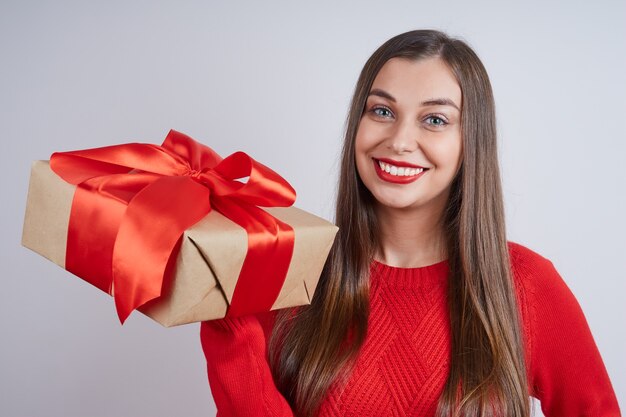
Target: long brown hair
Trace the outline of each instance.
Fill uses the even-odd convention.
[[[443,216],[450,274],[448,292],[452,347],[450,373],[437,408],[437,416],[493,416],[529,417],[530,407],[522,335],[507,248],[503,203],[496,147],[495,106],[488,75],[479,58],[466,43],[435,30],[415,30],[395,36],[379,47],[367,61],[358,79],[347,117],[337,195],[335,221],[339,230],[310,305],[279,312],[270,341],[270,365],[278,388],[299,417],[314,416],[332,383],[348,376],[365,339],[369,314],[369,268],[378,244],[379,228],[374,210],[373,197],[358,175],[355,162],[355,138],[368,93],[379,70],[390,58],[399,57],[415,60],[437,56],[446,63],[455,75],[462,92],[461,130],[463,139],[461,167],[452,184],[448,203]]]

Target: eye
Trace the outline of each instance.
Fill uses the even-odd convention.
[[[431,120],[431,122],[426,122],[431,125],[439,127],[440,126],[444,126],[448,124],[448,123],[444,118],[437,115],[430,115],[425,119],[426,121]]]
[[[369,111],[373,113],[373,114],[379,117],[387,118],[392,116],[393,114],[389,108],[382,106],[376,106]]]

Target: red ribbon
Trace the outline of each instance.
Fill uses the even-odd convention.
[[[295,191],[281,176],[242,152],[237,152],[223,159],[211,149],[172,129],[162,145],[132,143],[84,150],[54,153],[49,160],[52,170],[67,182],[77,186],[71,208],[66,253],[66,269],[114,296],[118,316],[122,324],[134,309],[160,296],[168,262],[177,250],[177,245],[183,233],[214,209],[245,229],[248,236],[248,250],[226,316],[234,316],[270,310],[282,288],[293,253],[294,233],[292,228],[256,206],[291,206],[295,200]],[[249,177],[246,183],[236,180]]]

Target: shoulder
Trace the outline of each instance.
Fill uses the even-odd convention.
[[[276,318],[280,310],[271,310],[271,311],[256,313],[255,315],[257,318],[263,329],[265,337],[269,338],[271,334],[276,321]]]
[[[556,318],[563,318],[562,322],[567,321],[580,327],[586,324],[585,318],[577,299],[557,270],[551,260],[518,243],[508,242],[509,253],[512,273],[512,277],[526,326],[530,326],[528,330],[534,333],[545,327],[549,327]]]
[[[542,411],[546,415],[583,415],[583,410],[592,415],[619,415],[618,408],[613,390],[607,373],[584,313],[576,298],[550,260],[522,245],[512,242],[508,242],[511,266],[517,294],[522,296],[520,305],[522,312],[528,376],[532,396],[540,399]]]
[[[514,280],[516,285],[520,285],[531,291],[541,291],[546,296],[551,295],[569,298],[573,297],[571,291],[559,273],[551,260],[528,248],[518,243],[508,241],[508,245],[511,268]]]
[[[552,261],[529,248],[516,242],[508,241],[508,246],[512,277],[518,291],[523,291],[530,295],[537,295],[538,290],[543,296],[564,296],[569,299],[571,292],[556,269]]]
[[[575,296],[555,267],[552,261],[527,247],[515,242],[508,242],[509,253],[512,277],[520,308],[525,324],[526,330],[531,332],[548,318],[559,316],[582,316],[581,308]]]
[[[584,317],[577,300],[556,269],[551,260],[521,244],[508,241],[508,245],[512,276],[522,320],[527,358],[530,362],[531,373],[533,379],[537,369],[538,349],[551,349],[560,344],[552,336],[560,333],[563,329],[558,326],[568,327],[573,326],[579,329],[585,326]]]
[[[281,315],[285,316],[285,315],[289,316],[293,319],[297,314],[303,306],[296,306],[294,307],[288,307],[280,309],[272,310],[264,312],[256,313],[255,316],[263,329],[264,335],[268,341],[272,334],[273,330]]]
[[[527,278],[533,277],[554,271],[554,266],[551,261],[538,253],[523,245],[509,240],[507,243],[512,271],[518,279],[522,277]]]

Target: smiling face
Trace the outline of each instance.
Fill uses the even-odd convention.
[[[443,210],[447,201],[451,183],[460,167],[462,150],[461,117],[462,93],[459,85],[450,69],[440,58],[428,58],[417,60],[396,57],[388,60],[383,66],[373,82],[358,128],[355,141],[355,154],[357,169],[361,179],[381,206],[397,209],[422,209]]]

